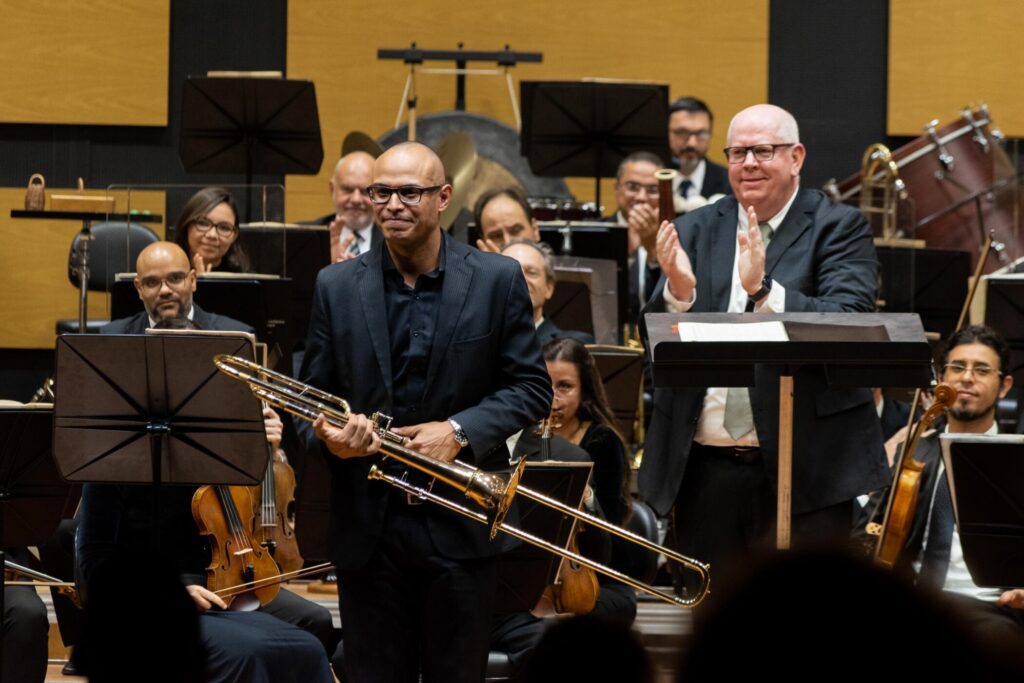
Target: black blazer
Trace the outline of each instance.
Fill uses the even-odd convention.
[[[733,195],[733,191],[729,181],[727,168],[714,163],[705,158],[705,175],[700,193],[702,197],[709,198],[715,194]]]
[[[862,215],[850,207],[833,204],[821,191],[801,189],[766,252],[766,274],[786,288],[785,310],[789,312],[868,312],[874,310],[877,263],[870,227]],[[810,366],[796,373],[792,511],[805,513],[845,501],[884,485],[887,480],[881,430],[870,390],[831,388],[822,369]],[[702,409],[706,388],[657,389],[639,480],[640,491],[655,510],[664,515],[671,509],[685,472],[688,455]],[[697,280],[694,312],[726,311],[731,287],[738,215],[738,201],[731,196],[675,220],[681,244],[691,260]],[[757,365],[751,396],[754,419],[767,471],[774,481],[777,464],[779,374],[771,368]],[[664,312],[664,274],[645,312]]]
[[[244,323],[229,317],[206,312],[193,302],[193,322],[202,330],[254,332],[254,328]],[[150,325],[148,315],[144,310],[132,316],[112,321],[100,329],[100,334],[143,334]]]
[[[463,427],[471,446],[460,451],[458,459],[485,469],[508,468],[507,436],[547,416],[553,394],[533,325],[531,303],[519,263],[507,257],[481,252],[442,234],[446,262],[436,332],[426,373],[422,409],[426,420],[454,419]],[[392,415],[393,380],[382,268],[383,244],[357,258],[326,267],[317,276],[307,348],[300,374],[301,380],[347,400],[354,412],[369,415],[378,410]],[[402,504],[387,483],[367,481],[367,473],[378,457],[339,459],[323,450],[332,472],[330,557],[341,570],[356,570],[367,562],[380,536],[388,505]],[[424,508],[431,537],[440,554],[456,559],[491,556],[501,549],[498,543],[489,543],[486,526],[433,504]],[[433,490],[469,505],[455,489],[439,483]]]
[[[545,317],[540,326],[536,327],[536,332],[541,348],[548,342],[554,339],[564,337],[575,339],[584,344],[593,344],[594,340],[593,336],[585,332],[572,330],[563,330],[556,325],[550,318]]]

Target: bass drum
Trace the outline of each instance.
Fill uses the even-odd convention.
[[[451,232],[458,238],[466,240],[466,227],[472,220],[472,210],[475,199],[488,190],[507,187],[511,183],[517,183],[527,196],[573,200],[563,177],[538,177],[530,170],[528,162],[520,153],[520,138],[517,130],[493,118],[461,111],[448,111],[419,116],[416,120],[417,140],[437,150],[441,142],[454,133],[466,134],[471,138],[481,164],[474,176],[473,187],[463,195],[468,199],[451,226]],[[377,141],[385,149],[408,139],[408,126],[404,125],[382,134]]]
[[[906,225],[901,225],[902,236],[924,240],[929,247],[963,250],[972,254],[972,269],[977,262],[986,231],[992,231],[994,252],[986,265],[987,272],[1000,268],[1024,254],[1024,245],[1018,223],[1020,195],[1014,166],[1002,145],[1002,135],[997,131],[986,107],[964,109],[958,119],[939,128],[927,126],[925,134],[891,153],[913,208],[913,219]],[[838,185],[840,200],[855,206],[859,205],[861,178],[857,173]]]

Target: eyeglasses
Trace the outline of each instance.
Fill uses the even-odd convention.
[[[778,148],[792,147],[799,143],[779,143],[777,144],[762,144],[750,146],[740,146],[728,147],[723,150],[727,159],[729,164],[741,164],[745,162],[748,154],[753,153],[755,159],[762,162],[769,161],[773,159]]]
[[[205,234],[212,228],[216,228],[218,235],[222,237],[230,237],[236,231],[236,227],[232,224],[222,222],[220,223],[214,223],[206,218],[197,218],[190,224],[201,234]]]
[[[373,204],[387,204],[390,200],[393,194],[397,194],[402,203],[409,206],[414,206],[419,204],[424,193],[439,191],[444,185],[422,187],[409,185],[395,188],[382,185],[372,185],[365,189]]]
[[[671,135],[686,140],[693,137],[700,141],[707,141],[711,136],[711,131],[707,129],[701,129],[695,131],[683,128],[676,128],[669,131]]]
[[[183,271],[176,271],[168,274],[163,278],[155,276],[147,276],[140,279],[140,286],[144,289],[149,291],[160,289],[164,283],[171,287],[177,287],[184,283],[188,277],[188,273]]]
[[[657,196],[659,193],[659,186],[656,184],[643,184],[632,181],[627,181],[622,184],[627,192],[635,194],[644,189],[649,196]]]
[[[954,379],[960,377],[970,370],[976,378],[985,378],[994,374],[998,376],[1002,375],[1003,373],[986,364],[977,364],[969,366],[960,362],[947,363],[943,368],[946,375]]]

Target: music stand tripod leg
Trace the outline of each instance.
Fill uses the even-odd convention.
[[[792,473],[793,417],[793,378],[791,374],[783,374],[780,378],[779,426],[777,490],[777,531],[776,540],[777,550],[789,549],[791,542],[791,507]]]

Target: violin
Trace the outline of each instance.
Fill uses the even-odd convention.
[[[51,588],[59,594],[64,595],[70,599],[76,607],[82,608],[80,596],[74,583],[65,581],[27,567],[5,558],[4,563],[4,585],[18,586],[47,587]]]
[[[268,551],[282,572],[290,572],[301,568],[304,564],[304,560],[300,553],[295,532],[294,513],[294,497],[296,486],[295,474],[290,465],[276,458],[271,454],[262,484],[252,488],[253,499],[257,502],[254,512],[254,534],[256,542]]]
[[[210,537],[211,563],[207,570],[207,588],[214,592],[225,589],[246,586],[247,590],[228,595],[225,601],[231,609],[249,610],[268,603],[276,597],[280,589],[280,583],[268,583],[267,579],[278,578],[281,573],[269,550],[256,542],[250,530],[254,523],[253,500],[249,487],[237,486],[207,485],[197,489],[192,498],[192,513],[200,534]]]
[[[546,588],[536,607],[532,611],[535,616],[549,616],[553,614],[567,614],[582,615],[591,612],[596,604],[600,590],[595,571],[563,557],[560,563],[555,582]],[[550,460],[551,420],[547,418],[542,421],[541,434],[541,460]],[[579,554],[577,537],[585,528],[579,520],[574,519],[566,549],[575,554]]]
[[[947,384],[939,384],[934,391],[934,401],[922,416],[904,445],[896,470],[894,481],[884,520],[881,525],[869,524],[867,530],[870,535],[879,537],[874,557],[878,563],[887,568],[894,566],[907,541],[912,525],[923,471],[925,464],[914,457],[914,452],[922,434],[928,430],[936,419],[952,406],[957,396],[956,390]]]
[[[894,476],[884,518],[881,524],[870,522],[864,531],[870,536],[878,537],[874,555],[877,562],[887,568],[892,568],[896,563],[904,547],[912,527],[924,464],[912,456],[922,434],[930,428],[935,419],[949,409],[956,400],[957,391],[949,385],[937,385],[934,391],[934,401],[911,432],[910,438],[905,442],[894,470]],[[968,321],[970,307],[992,246],[992,235],[988,234],[974,274],[973,280],[956,325],[956,331],[961,330]],[[911,413],[908,420],[908,427],[913,424],[914,414],[921,397],[921,390],[917,389],[911,404]]]

